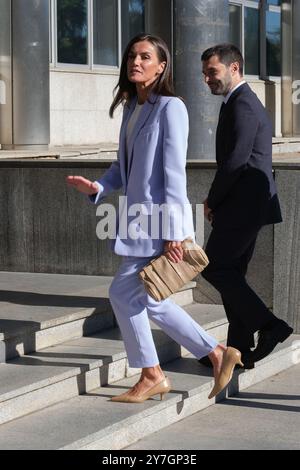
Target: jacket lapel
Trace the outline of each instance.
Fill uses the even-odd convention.
[[[121,127],[120,134],[119,152],[120,160],[120,166],[122,178],[124,185],[125,193],[127,190],[127,185],[132,164],[133,156],[134,143],[138,135],[141,130],[145,125],[152,112],[155,108],[156,103],[158,102],[159,96],[152,93],[149,98],[145,103],[142,109],[137,122],[130,137],[128,145],[127,146],[126,138],[127,126],[131,116],[135,108],[137,101],[137,97],[133,98],[129,105],[129,109]],[[128,147],[128,153],[126,152]]]
[[[216,133],[216,158],[218,163],[221,159],[222,151],[224,147],[223,141],[226,136],[224,129],[223,123],[235,100],[240,94],[249,92],[251,90],[248,84],[244,82],[244,84],[237,88],[231,95],[229,99],[225,105],[223,101],[220,111],[218,123]]]
[[[129,179],[129,175],[131,170],[131,168],[133,161],[133,150],[135,141],[139,133],[145,125],[155,107],[157,100],[157,95],[151,94],[150,98],[145,102],[141,111],[138,119],[130,137],[128,145],[128,153],[127,158],[128,162],[127,175],[127,180]],[[125,132],[125,143],[126,141],[126,130]]]
[[[223,102],[221,106],[220,111],[218,122],[218,128],[221,127],[223,121],[226,117],[227,114],[236,98],[242,93],[249,92],[247,91],[251,90],[248,84],[246,82],[242,85],[233,92],[226,104]]]
[[[244,84],[238,87],[231,95],[225,106],[225,110],[229,108],[234,100],[241,94],[246,92],[251,91],[251,90],[248,84],[246,83],[244,83]]]
[[[126,133],[128,122],[134,110],[137,100],[135,97],[128,106],[129,108],[125,117],[124,118],[120,131],[119,148],[119,157],[121,174],[125,189],[126,191],[127,181],[128,159],[127,155],[126,138]]]

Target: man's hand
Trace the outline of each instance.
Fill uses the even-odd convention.
[[[206,198],[204,202],[203,201],[204,207],[204,214],[206,219],[210,222],[214,221],[213,220],[213,214],[212,210],[208,207],[207,200]]]
[[[98,193],[98,185],[85,178],[81,176],[66,176],[66,181],[68,185],[73,187],[78,190],[78,191],[88,195],[92,195]]]
[[[171,261],[175,263],[176,263],[180,262],[183,258],[183,253],[182,242],[178,241],[166,241],[164,244],[164,253],[167,258]]]

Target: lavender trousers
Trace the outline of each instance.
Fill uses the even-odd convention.
[[[137,368],[153,367],[159,364],[156,348],[153,339],[149,319],[159,326],[166,334],[193,354],[198,359],[209,354],[219,343],[199,325],[179,306],[169,299],[158,302],[146,293],[142,283],[138,276],[139,271],[150,262],[151,258],[131,257],[124,257],[121,265],[110,287],[109,296],[124,342],[130,367]]]

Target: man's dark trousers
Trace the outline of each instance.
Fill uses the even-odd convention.
[[[250,228],[247,227],[243,228],[218,228],[213,229],[206,247],[206,252],[210,261],[209,264],[202,274],[205,279],[209,282],[220,292],[225,310],[229,323],[227,345],[236,347],[242,352],[248,352],[254,345],[254,333],[262,328],[275,318],[274,316],[263,302],[248,284],[245,277],[249,263],[253,254],[257,237],[260,227]]]

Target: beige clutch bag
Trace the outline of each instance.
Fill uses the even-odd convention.
[[[190,281],[208,265],[209,261],[203,249],[192,240],[191,239],[187,239],[182,242],[183,252],[183,260],[178,263],[173,263],[163,254],[153,260],[140,271],[139,276],[142,280],[147,293],[157,301],[160,301],[165,299],[177,291]]]

